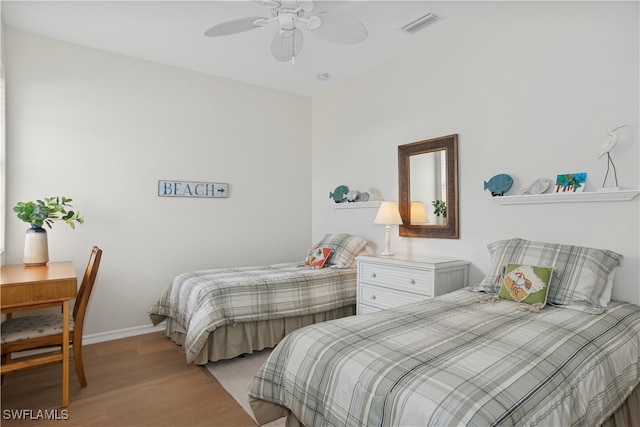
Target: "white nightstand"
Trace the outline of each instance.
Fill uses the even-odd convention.
[[[438,296],[461,288],[467,285],[468,277],[468,261],[441,259],[425,257],[410,257],[398,255],[391,257],[357,256],[357,314],[368,313]]]

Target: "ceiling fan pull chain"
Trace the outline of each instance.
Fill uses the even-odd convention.
[[[292,65],[295,65],[295,31],[293,31],[291,39],[292,39],[292,54],[291,59]]]

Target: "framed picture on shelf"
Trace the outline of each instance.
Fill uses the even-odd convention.
[[[557,175],[556,184],[555,183],[554,193],[574,193],[583,192],[586,183],[587,173],[585,172],[579,172],[581,173],[561,174]]]

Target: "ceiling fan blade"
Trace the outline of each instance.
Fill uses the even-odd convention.
[[[218,24],[212,27],[205,32],[205,36],[214,37],[230,35],[239,33],[254,29],[260,27],[255,25],[254,26],[254,21],[260,19],[266,19],[262,17],[250,17],[248,18],[243,18],[229,21]]]
[[[323,12],[323,13],[314,14],[322,20],[322,24],[315,30],[310,30],[311,33],[326,41],[343,44],[352,44],[361,42],[366,39],[368,34],[364,25],[354,18],[334,12]]]
[[[264,6],[268,8],[278,8],[282,5],[281,1],[277,0],[262,0],[261,3]]]
[[[314,13],[326,12],[347,2],[349,0],[314,0],[313,3],[314,7],[310,10]]]
[[[272,41],[271,47],[271,51],[274,58],[280,61],[289,61],[299,53],[302,47],[303,41],[302,33],[297,27],[289,37],[285,37],[279,32],[276,33]]]
[[[306,12],[310,12],[314,7],[314,2],[311,0],[297,0],[297,4],[302,10]]]

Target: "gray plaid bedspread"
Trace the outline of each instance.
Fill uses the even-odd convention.
[[[255,267],[244,267],[208,270],[184,273],[176,276],[148,311],[154,325],[169,317],[175,320],[187,330],[184,345],[187,360],[190,364],[206,343],[210,333],[220,326],[242,322],[259,321],[313,314],[356,304],[356,268],[345,269],[325,268],[314,270],[298,262]]]
[[[518,311],[518,304],[502,300],[493,304],[477,302],[477,295],[464,289],[435,299],[380,312],[330,321],[292,332],[278,345],[254,378],[249,389],[250,398],[286,406],[305,426],[513,426],[596,426],[615,411],[640,381],[640,306],[613,301],[603,314],[595,315],[549,306],[537,313]],[[260,424],[268,421],[256,412]]]

